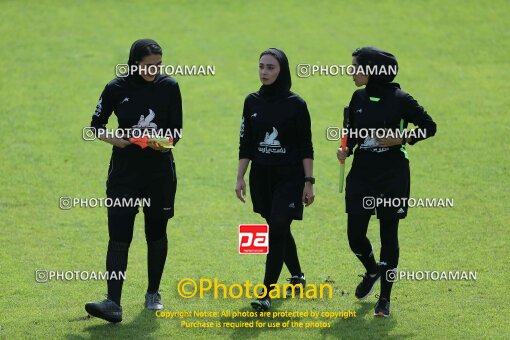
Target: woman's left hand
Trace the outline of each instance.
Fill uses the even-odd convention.
[[[401,145],[403,140],[401,139],[403,138],[395,138],[388,137],[384,138],[376,138],[376,139],[378,146],[385,147],[389,147],[397,145]]]
[[[149,141],[148,143],[147,141],[147,145],[151,148],[157,151],[163,151],[167,148],[161,147],[159,143],[155,142],[153,142]]]
[[[314,195],[313,185],[309,182],[305,182],[305,186],[303,192],[302,198],[302,202],[305,203],[306,208],[314,202],[315,193]]]

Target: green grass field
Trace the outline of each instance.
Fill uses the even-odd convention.
[[[444,1],[405,2],[397,1],[340,2],[336,1],[189,1],[57,1],[0,1],[1,142],[3,147],[0,182],[0,338],[7,338],[211,338],[463,338],[506,338],[510,334],[508,285],[509,165],[509,59],[508,1]],[[252,212],[250,200],[243,206],[234,195],[239,131],[244,96],[260,87],[257,70],[258,54],[270,46],[283,49],[290,59],[294,90],[306,100],[311,114],[315,152],[316,202],[305,211],[305,219],[292,225],[301,260],[309,283],[320,283],[329,278],[334,281],[333,299],[276,301],[275,311],[357,311],[357,318],[332,320],[330,328],[298,329],[241,328],[183,329],[178,319],[160,319],[142,309],[146,285],[146,251],[142,214],[138,214],[123,294],[124,321],[117,325],[86,317],[84,302],[100,299],[107,289],[103,281],[67,281],[35,282],[35,270],[103,271],[108,237],[106,208],[59,210],[59,196],[103,197],[111,147],[102,142],[83,142],[80,131],[88,124],[104,85],[114,77],[114,65],[126,62],[132,41],[146,36],[154,39],[162,45],[164,64],[216,64],[215,77],[178,77],[183,97],[185,136],[174,151],[179,179],[175,217],[169,222],[169,252],[161,289],[166,311],[249,311],[249,299],[180,298],[175,287],[181,278],[217,278],[223,283],[262,282],[265,257],[237,255],[237,224],[264,222]],[[408,148],[411,162],[412,197],[453,197],[453,209],[413,209],[400,226],[400,270],[477,271],[477,281],[403,281],[394,285],[391,318],[382,320],[372,317],[375,296],[360,304],[352,295],[363,269],[348,247],[343,197],[338,193],[338,164],[335,154],[338,143],[326,140],[326,127],[340,125],[342,107],[347,104],[355,88],[350,77],[296,77],[296,64],[349,64],[351,51],[363,45],[374,45],[395,53],[401,65],[397,81],[423,105],[439,125],[436,137]],[[373,218],[368,232],[377,255],[380,249],[378,223]],[[228,318],[192,319],[225,322]],[[285,268],[279,282],[289,276]],[[113,115],[109,127],[117,125]]]

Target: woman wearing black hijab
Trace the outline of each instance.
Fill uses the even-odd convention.
[[[406,218],[408,208],[405,204],[393,207],[373,207],[372,202],[365,197],[381,198],[391,202],[395,198],[408,200],[410,189],[410,176],[408,156],[405,145],[412,145],[419,141],[434,135],[436,131],[436,124],[423,108],[408,94],[400,89],[399,84],[391,82],[395,78],[398,67],[397,59],[391,54],[373,47],[362,47],[352,53],[352,62],[355,67],[363,67],[364,74],[358,73],[352,76],[356,86],[367,86],[363,89],[355,90],[349,105],[349,122],[351,131],[366,129],[389,129],[394,131],[406,129],[409,122],[425,131],[425,137],[394,138],[390,135],[386,138],[350,138],[346,150],[338,149],[337,158],[343,160],[354,152],[352,167],[346,179],[346,211],[348,215],[347,229],[350,248],[362,263],[366,270],[361,283],[356,288],[355,296],[362,300],[370,295],[377,280],[381,279],[381,290],[379,299],[375,307],[374,315],[386,317],[390,316],[390,297],[393,280],[395,276],[399,258],[398,229],[399,219]],[[376,263],[370,242],[366,236],[370,218],[375,209],[380,223],[380,235],[381,241],[380,264]],[[369,69],[377,70],[379,74],[367,75]]]
[[[119,77],[108,83],[102,93],[90,126],[95,128],[100,138],[113,145],[106,186],[107,198],[135,199],[146,198],[150,200],[150,205],[143,208],[145,223],[145,232],[148,250],[148,287],[145,296],[145,306],[151,310],[162,309],[161,296],[158,291],[167,255],[167,236],[166,231],[168,219],[174,216],[174,201],[177,183],[174,160],[170,149],[166,149],[155,143],[149,143],[149,147],[143,149],[126,139],[101,137],[101,133],[104,129],[112,112],[117,116],[119,129],[139,129],[139,131],[160,133],[174,137],[174,146],[180,137],[174,132],[182,128],[182,112],[181,95],[177,81],[167,76],[151,71],[151,65],[161,65],[162,49],[153,39],[142,39],[134,42],[131,48],[128,63],[130,67],[138,67],[138,71],[123,78]],[[87,303],[85,309],[91,315],[113,322],[120,322],[122,318],[122,309],[120,304],[123,281],[118,273],[124,273],[127,267],[129,246],[132,240],[135,217],[138,212],[138,207],[114,207],[108,207],[108,222],[109,240],[106,261],[106,269],[108,273],[115,273],[117,278],[111,276],[107,281],[108,294],[106,299],[97,303]]]
[[[310,116],[305,101],[291,90],[291,79],[288,60],[284,52],[275,48],[271,48],[261,53],[259,60],[259,75],[262,85],[259,91],[248,95],[245,100],[240,135],[239,162],[236,189],[237,196],[244,204],[246,191],[244,176],[250,161],[252,162],[249,176],[250,192],[253,205],[253,210],[265,218],[269,226],[269,250],[266,260],[264,283],[266,290],[266,295],[252,302],[252,308],[259,310],[268,310],[271,305],[269,292],[277,282],[284,262],[293,276],[289,280],[295,287],[297,295],[306,284],[305,277],[301,269],[293,236],[290,227],[292,220],[302,220],[303,206],[313,204],[314,196],[313,185],[315,181],[313,177],[313,151]]]

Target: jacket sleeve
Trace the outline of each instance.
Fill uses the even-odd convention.
[[[249,110],[247,102],[247,98],[246,97],[244,104],[240,130],[239,155],[239,159],[252,159],[253,133],[252,128],[250,122]]]
[[[353,110],[353,104],[355,100],[356,92],[355,92],[351,98],[349,105],[349,125],[348,130],[350,131],[354,129],[355,129],[356,123],[354,120]],[[349,150],[348,156],[352,155],[357,144],[357,140],[354,138],[348,138],[347,141],[347,146]],[[351,132],[350,136],[354,135]]]
[[[311,122],[310,115],[307,106],[306,102],[303,101],[302,106],[297,118],[297,132],[298,138],[299,152],[301,156],[301,159],[313,159],[314,155],[313,142],[312,144]]]
[[[109,84],[107,84],[104,89],[100,97],[91,121],[90,126],[95,129],[96,136],[104,135],[104,131],[100,131],[105,129],[108,122],[109,118],[114,110],[116,101],[112,86]]]
[[[410,146],[421,140],[434,136],[436,132],[437,128],[436,124],[422,106],[420,106],[416,100],[409,94],[405,94],[403,98],[404,102],[404,119],[407,121],[412,123],[420,129],[424,131],[425,137],[419,135],[415,137],[411,137]]]
[[[183,124],[182,99],[180,90],[179,86],[176,81],[170,88],[170,104],[168,112],[169,116],[168,119],[169,125],[168,125],[171,130],[173,138],[173,144],[176,145],[180,138],[180,133],[182,132]]]

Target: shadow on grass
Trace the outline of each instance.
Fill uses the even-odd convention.
[[[281,328],[268,327],[267,324],[270,323],[274,324],[278,322],[281,324],[289,320],[289,317],[273,318],[259,317],[237,318],[235,319],[224,317],[219,319],[223,326],[223,322],[254,322],[259,321],[267,323],[265,327],[242,328],[238,328],[232,329],[232,332],[230,334],[230,338],[238,340],[239,339],[246,339],[255,338],[259,337],[261,333],[268,332],[270,335],[272,331],[276,333],[271,334],[276,337],[282,336],[281,332],[291,328]],[[271,307],[270,312],[279,311],[282,304],[285,301],[281,299],[273,299],[271,302]],[[244,312],[253,312],[254,310],[250,307],[244,307],[235,311]],[[299,318],[293,318],[292,321],[299,321]],[[223,327],[221,328],[225,330],[227,328]]]
[[[356,309],[356,317],[345,319],[340,318],[331,322],[331,328],[323,328],[321,331],[321,335],[329,338],[331,337],[341,339],[366,338],[382,338],[403,339],[416,336],[414,334],[396,335],[389,335],[389,332],[396,326],[397,322],[393,315],[387,318],[375,317],[373,316],[375,301],[373,302],[358,302],[359,308]],[[370,318],[366,318],[367,314]]]
[[[105,338],[112,336],[120,338],[146,338],[151,336],[151,333],[155,332],[160,326],[156,316],[155,316],[154,312],[148,311],[144,308],[142,308],[138,315],[129,323],[121,322],[116,324],[105,321],[103,324],[87,327],[82,331],[90,333],[87,337],[81,335],[71,334],[66,335],[66,339]],[[88,321],[90,317],[81,317],[70,320],[69,322]]]

